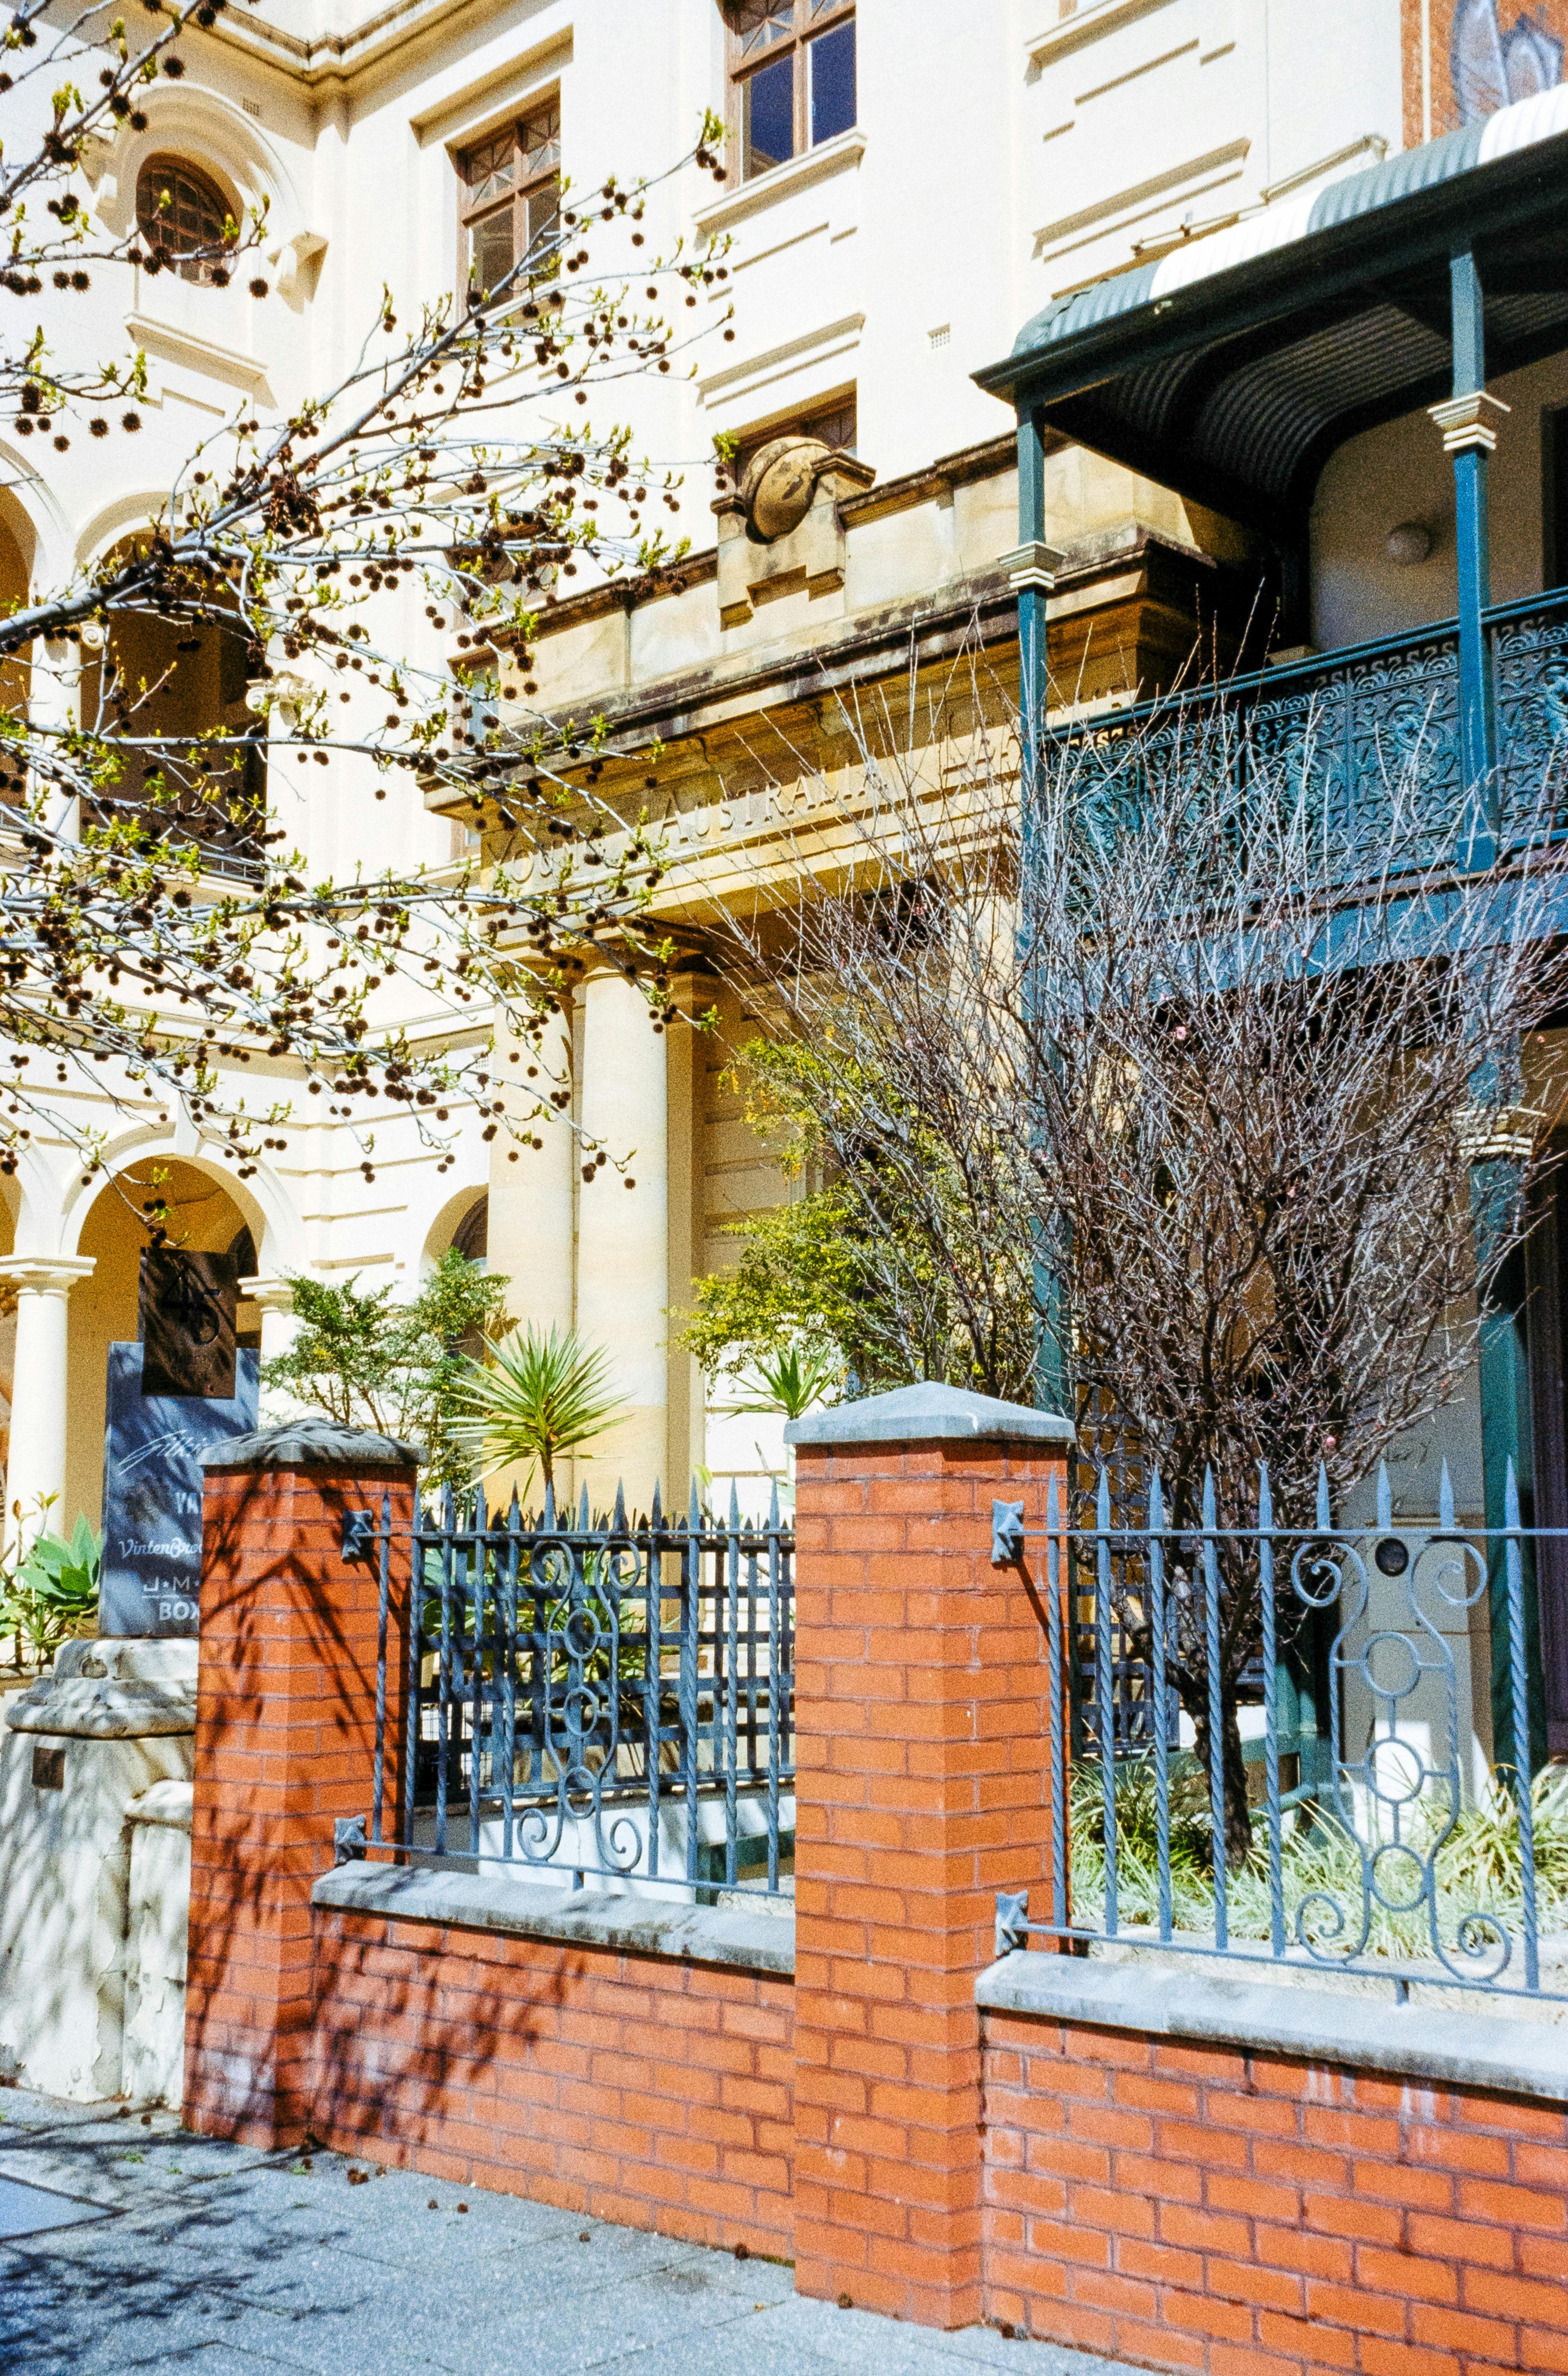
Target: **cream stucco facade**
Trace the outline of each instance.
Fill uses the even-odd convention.
[[[609,1348],[630,1416],[572,1475],[594,1490],[683,1491],[695,1467],[755,1501],[782,1460],[776,1424],[733,1414],[669,1340],[694,1277],[724,1259],[724,1224],[790,1192],[746,1123],[727,1056],[748,1027],[700,923],[704,901],[742,887],[817,770],[853,795],[837,697],[981,644],[1001,689],[1016,668],[1005,555],[1018,540],[1010,417],[970,379],[1048,300],[1368,163],[1400,145],[1404,90],[1398,0],[858,0],[855,124],[754,178],[666,180],[648,203],[651,241],[727,237],[734,339],[699,341],[691,372],[622,383],[616,396],[638,449],[683,478],[673,526],[691,552],[655,583],[559,586],[539,636],[538,707],[607,725],[600,792],[635,816],[658,741],[654,821],[671,861],[657,903],[678,939],[677,1006],[719,1011],[717,1032],[654,1031],[618,972],[585,968],[559,1033],[573,1108],[529,1151],[468,1128],[445,1174],[405,1117],[381,1115],[374,1183],[349,1133],[302,1113],[282,1154],[244,1182],[190,1126],[151,1112],[138,1128],[96,1099],[131,1207],[156,1161],[194,1246],[226,1247],[248,1230],[259,1287],[247,1318],[270,1348],[290,1326],[285,1299],[266,1283],[296,1269],[409,1289],[487,1196],[489,1255],[518,1315],[573,1326]],[[458,261],[458,155],[541,98],[559,100],[564,170],[578,183],[660,172],[689,145],[702,109],[728,109],[725,18],[715,0],[264,0],[188,40],[186,77],[148,95],[149,125],[94,155],[93,203],[106,226],[127,227],[146,158],[184,156],[240,205],[267,201],[268,295],[101,271],[90,299],[55,307],[62,353],[146,352],[150,387],[137,443],[41,457],[13,441],[0,505],[0,591],[56,583],[148,520],[193,442],[233,411],[285,407],[339,374],[385,283],[403,311],[451,290]],[[50,1491],[97,1516],[104,1346],[135,1329],[136,1219],[60,1143],[38,1145],[7,1189],[4,1271],[18,1297],[0,1345],[12,1396],[10,1500]],[[1048,460],[1048,530],[1065,556],[1053,603],[1052,664],[1075,698],[1108,698],[1168,679],[1247,581],[1248,540],[1132,471],[1060,440]],[[327,771],[271,765],[273,820],[321,871],[452,861],[467,830],[400,778],[378,806],[368,769],[337,758]],[[744,441],[852,400],[854,441],[803,528],[769,547],[716,500],[715,434]],[[1370,580],[1341,457],[1324,478],[1318,640],[1360,636],[1385,589]],[[636,1180],[581,1178],[574,1124],[606,1140]],[[1409,511],[1396,424],[1378,432],[1396,514]],[[409,646],[448,659],[407,591]],[[248,1070],[287,1094],[289,1060],[258,1058]],[[68,697],[41,665],[34,700]],[[1520,529],[1522,585],[1541,564]],[[1441,495],[1441,455],[1415,463]]]

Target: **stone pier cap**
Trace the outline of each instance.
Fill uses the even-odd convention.
[[[787,1424],[783,1437],[789,1445],[883,1444],[957,1440],[1011,1440],[1066,1446],[1075,1442],[1076,1429],[1068,1418],[941,1384],[923,1383],[812,1412]]]
[[[220,1443],[201,1456],[206,1470],[411,1468],[423,1460],[425,1447],[341,1423],[323,1415],[307,1414]]]

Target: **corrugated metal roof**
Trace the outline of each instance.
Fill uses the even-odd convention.
[[[1147,265],[1050,303],[1025,324],[1011,350],[1014,360],[1062,346],[1084,333],[1272,253],[1320,232],[1340,228],[1419,193],[1436,189],[1478,167],[1568,132],[1568,86],[1561,86],[1500,111],[1490,118],[1270,208],[1222,232],[1196,240]]]
[[[982,386],[1034,406],[1069,436],[1273,535],[1300,529],[1326,455],[1346,435],[1449,392],[1449,257],[1456,236],[1475,244],[1485,297],[1486,353],[1496,374],[1568,344],[1568,88],[1557,88],[1442,139],[1340,179],[1046,308],[1027,326],[1007,362],[976,374]]]

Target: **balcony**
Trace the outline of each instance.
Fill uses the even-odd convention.
[[[1450,621],[1253,673],[1187,685],[1146,702],[1060,729],[1051,739],[1058,749],[1089,748],[1111,759],[1119,742],[1138,743],[1146,759],[1221,731],[1231,766],[1243,777],[1251,766],[1284,760],[1300,776],[1336,838],[1371,857],[1387,846],[1392,790],[1404,779],[1408,797],[1415,765],[1434,850],[1459,830],[1466,778],[1459,721],[1459,622]],[[1484,649],[1496,721],[1497,766],[1495,808],[1504,843],[1534,820],[1548,764],[1568,737],[1568,588],[1490,608],[1483,615]]]

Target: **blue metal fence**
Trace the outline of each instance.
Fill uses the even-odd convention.
[[[1511,1465],[1503,1531],[1458,1526],[1445,1463],[1435,1523],[1394,1522],[1387,1471],[1380,1469],[1372,1526],[1335,1525],[1324,1476],[1310,1528],[1277,1526],[1265,1471],[1253,1527],[1219,1527],[1212,1479],[1206,1479],[1197,1526],[1168,1523],[1158,1472],[1150,1477],[1146,1524],[1115,1525],[1103,1470],[1092,1527],[1068,1527],[1052,1482],[1044,1529],[1025,1529],[1019,1504],[994,1503],[992,1562],[1029,1571],[1029,1543],[1044,1542],[1044,1604],[1050,1693],[1051,1883],[1048,1919],[1030,1919],[1027,1893],[998,1896],[997,1953],[1037,1934],[1085,1948],[1119,1941],[1194,1955],[1373,1973],[1404,1995],[1412,1980],[1510,1994],[1568,1996],[1568,1777],[1478,1772],[1473,1679],[1498,1668],[1516,1742],[1528,1741],[1533,1565],[1552,1537],[1524,1527]],[[1231,1817],[1237,1816],[1234,1752],[1243,1697],[1254,1704],[1257,1752],[1241,1824],[1248,1852],[1227,1851],[1227,1732],[1230,1740]],[[1291,1669],[1314,1667],[1323,1737],[1301,1727]],[[1116,1753],[1130,1663],[1143,1708],[1136,1755]],[[1087,1672],[1075,1676],[1075,1645],[1083,1641]],[[1076,1732],[1079,1763],[1069,1779],[1070,1735]]]
[[[665,1516],[656,1490],[651,1514],[628,1518],[621,1494],[610,1515],[590,1516],[586,1492],[576,1517],[559,1517],[550,1494],[538,1519],[449,1495],[395,1546],[388,1502],[345,1520],[345,1555],[380,1559],[380,1624],[375,1757],[367,1845],[392,1847],[415,1859],[493,1860],[554,1872],[577,1886],[588,1876],[698,1891],[750,1885],[774,1895],[789,1883],[793,1853],[793,1537],[774,1503],[764,1525],[742,1522],[733,1495],[725,1520],[692,1505],[679,1520]],[[393,1755],[387,1728],[398,1645],[391,1578],[411,1562],[398,1805],[385,1804]]]

